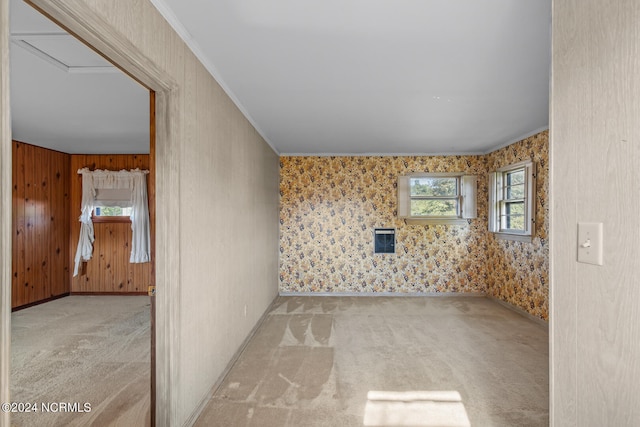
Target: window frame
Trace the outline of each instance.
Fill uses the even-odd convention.
[[[535,195],[536,185],[535,164],[532,160],[527,160],[499,168],[490,174],[489,191],[489,231],[495,234],[495,236],[502,239],[528,241],[535,235]],[[517,203],[523,203],[523,209],[524,229],[505,228],[503,220],[508,206]],[[524,182],[516,185],[523,185],[524,189],[522,198],[509,198],[507,195],[509,188],[514,186],[505,182],[509,175],[522,170],[524,177]]]
[[[473,175],[467,175],[461,172],[445,173],[433,173],[419,172],[398,177],[398,217],[404,219],[407,224],[415,224],[419,225],[428,224],[468,224],[468,219],[477,217],[476,207],[477,177]],[[456,178],[456,196],[411,196],[411,180],[418,178]],[[432,215],[428,216],[422,215],[411,215],[411,200],[456,200],[456,215]]]
[[[97,208],[106,207],[103,205],[98,205],[93,207],[91,218],[92,218],[92,222],[97,223],[131,223],[131,215],[101,215],[99,216],[95,215],[95,209]],[[127,207],[131,207],[129,206],[117,206],[122,208]]]
[[[461,179],[457,176],[444,176],[424,175],[422,176],[411,176],[409,179],[409,207],[411,211],[413,201],[423,200],[432,201],[454,201],[455,203],[456,215],[414,215],[410,214],[410,217],[418,219],[457,219],[461,217]],[[455,195],[451,196],[436,196],[416,195],[412,195],[411,191],[412,187],[411,182],[417,179],[455,179]]]
[[[131,223],[131,215],[96,215],[96,209],[101,208],[118,207],[123,209],[132,207],[132,196],[131,189],[127,188],[98,188],[95,190],[94,203],[91,215],[92,221],[95,223]]]

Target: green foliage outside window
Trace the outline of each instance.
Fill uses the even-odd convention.
[[[505,214],[503,217],[503,223],[506,229],[513,230],[525,230],[525,225],[524,221],[525,217],[524,207],[524,202],[509,202],[505,204]]]
[[[94,209],[95,216],[130,216],[131,212],[131,207],[120,207],[116,206],[112,207],[101,206]]]
[[[525,168],[505,173],[504,200],[504,212],[502,216],[502,228],[509,230],[525,230],[525,205],[524,201],[525,193]]]
[[[455,177],[422,177],[420,178],[412,178],[410,182],[411,206],[411,216],[458,216],[458,179]]]
[[[411,200],[411,216],[457,216],[457,201],[453,200],[430,200]]]
[[[411,178],[411,196],[420,196],[435,197],[439,196],[444,197],[457,197],[457,177],[450,178],[446,177],[442,178],[435,177],[426,177],[424,178]]]

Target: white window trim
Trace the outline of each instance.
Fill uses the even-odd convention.
[[[502,240],[510,240],[530,242],[535,233],[535,200],[536,182],[535,165],[531,160],[527,160],[496,169],[496,171],[489,174],[489,231],[495,234],[495,237]],[[505,173],[511,172],[520,169],[524,169],[525,173],[525,223],[526,227],[525,231],[506,230],[500,228],[500,203],[502,199],[501,183]]]
[[[476,199],[477,187],[477,176],[473,175],[466,175],[463,173],[413,173],[408,175],[398,177],[397,190],[398,203],[397,208],[398,217],[404,219],[407,224],[412,225],[461,225],[468,224],[468,219],[472,219],[477,217],[477,203]],[[411,216],[410,178],[431,178],[450,177],[454,177],[458,179],[458,216],[453,216],[431,217]]]

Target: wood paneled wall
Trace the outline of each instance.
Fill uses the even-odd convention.
[[[94,230],[95,236],[93,257],[86,265],[85,273],[71,278],[70,288],[72,293],[136,293],[147,292],[148,287],[151,283],[151,263],[129,264],[131,239],[132,235],[130,222],[114,222],[112,223],[94,223]],[[131,169],[149,169],[150,157],[146,153],[137,155],[71,155],[70,187],[71,201],[70,228],[71,243],[69,247],[69,266],[73,268],[80,227],[79,221],[82,192],[82,177],[76,173],[81,168],[114,170]],[[155,204],[152,199],[154,192],[148,187],[150,200],[150,214],[153,219],[154,213],[153,208]],[[153,181],[148,179],[148,186]]]
[[[12,308],[18,308],[72,292],[85,293],[145,293],[151,282],[151,263],[129,264],[131,233],[131,222],[94,224],[95,238],[94,257],[86,266],[86,274],[73,278],[72,272],[79,231],[79,218],[81,198],[81,177],[76,171],[81,168],[118,170],[135,168],[149,169],[149,155],[71,155],[31,145],[23,142],[13,141],[12,155],[13,167],[12,189],[13,193],[12,214]],[[154,191],[149,187],[150,213],[154,219]],[[148,185],[154,185],[150,178]]]
[[[12,158],[13,163],[12,238],[12,308],[18,307],[68,293],[70,272],[67,251],[69,244],[69,192],[70,158],[68,154],[58,152],[15,141],[13,141]]]

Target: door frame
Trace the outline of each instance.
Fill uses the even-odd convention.
[[[178,86],[173,79],[115,28],[83,2],[70,2],[63,0],[24,0],[84,43],[117,67],[154,93],[155,121],[152,129],[156,142],[151,147],[151,163],[155,173],[155,194],[156,206],[164,206],[161,210],[156,209],[155,222],[155,261],[152,266],[152,279],[156,287],[156,296],[152,298],[152,351],[155,355],[155,368],[151,374],[155,381],[155,388],[152,400],[156,407],[151,416],[154,425],[173,425],[176,421],[178,398],[172,394],[178,379],[175,363],[178,359],[179,339],[178,332],[179,312],[180,254],[178,245],[180,236],[179,181],[180,152],[178,142],[180,118]],[[8,0],[0,0],[0,54],[2,58],[0,81],[2,88],[2,109],[0,119],[0,165],[2,169],[2,185],[0,195],[2,204],[0,276],[3,284],[0,289],[0,318],[2,322],[0,329],[0,401],[11,402],[9,386],[10,361],[11,241],[11,146],[9,101],[8,52]],[[9,414],[0,413],[0,425],[9,425]]]
[[[0,142],[0,300],[0,403],[11,401],[9,387],[10,383],[11,299],[11,255],[12,247],[11,243],[12,209],[12,159],[9,84],[9,0],[0,0]],[[10,426],[9,413],[0,410],[0,426]]]

